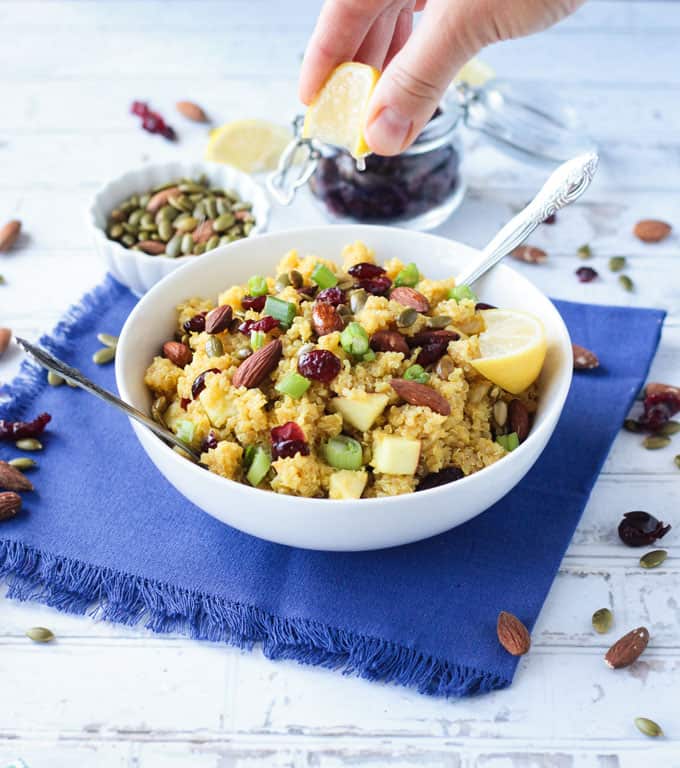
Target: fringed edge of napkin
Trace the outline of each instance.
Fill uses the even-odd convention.
[[[368,680],[414,687],[421,693],[436,696],[455,697],[488,692],[509,686],[511,680],[447,661],[382,639],[360,635],[305,619],[282,619],[253,606],[232,602],[217,596],[184,590],[170,585],[36,550],[16,541],[0,541],[0,579],[8,583],[7,597],[21,601],[37,601],[59,610],[132,626],[144,621],[145,627],[156,633],[182,632],[195,639],[222,642],[249,650],[261,642],[263,653],[270,659],[285,659],[342,671],[346,675],[355,675]]]
[[[156,633],[181,632],[195,639],[226,643],[248,650],[260,642],[264,654],[272,660],[285,659],[341,671],[346,675],[356,675],[368,680],[414,687],[421,693],[435,696],[458,697],[500,689],[510,685],[511,679],[450,662],[379,638],[357,634],[304,619],[282,619],[253,606],[232,602],[218,596],[182,590],[171,585],[37,550],[14,540],[0,540],[0,581],[8,583],[7,596],[12,599],[39,602],[61,611],[132,626],[144,621],[145,627]],[[109,275],[103,284],[84,296],[78,305],[73,305],[51,333],[40,338],[39,344],[59,357],[68,352],[77,339],[79,329],[88,326],[127,290]],[[44,369],[28,360],[23,362],[18,376],[0,391],[11,399],[0,403],[0,419],[22,417],[34,400],[47,385]]]

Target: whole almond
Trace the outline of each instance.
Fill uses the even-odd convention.
[[[582,346],[576,344],[572,344],[573,358],[573,366],[574,370],[588,370],[596,368],[599,366],[599,359],[595,353]]]
[[[31,491],[35,489],[29,479],[19,470],[13,466],[3,461],[0,461],[0,490],[13,491]]]
[[[152,196],[147,204],[146,209],[149,212],[153,214],[157,213],[160,209],[168,203],[169,198],[179,194],[179,187],[174,186],[159,191]]]
[[[196,244],[206,243],[215,233],[213,229],[213,219],[207,219],[197,226],[192,234],[195,245]]]
[[[161,242],[152,240],[144,240],[137,243],[137,248],[147,254],[152,255],[159,255],[165,252],[165,244]]]
[[[228,328],[232,319],[233,313],[232,307],[227,304],[219,306],[212,310],[206,315],[205,322],[205,331],[210,334],[220,333]]]
[[[406,356],[410,353],[408,345],[404,337],[398,331],[382,330],[374,333],[370,339],[370,346],[375,352],[380,351],[384,352],[391,351],[400,352]]]
[[[12,334],[11,329],[2,327],[4,328],[0,328],[0,357],[5,352],[8,347]]]
[[[497,633],[499,641],[504,648],[512,655],[517,656],[526,654],[529,650],[531,645],[531,641],[529,632],[525,625],[514,615],[505,611],[501,611],[498,616],[497,625]]]
[[[605,655],[604,659],[606,664],[613,669],[617,669],[626,667],[634,663],[646,648],[649,641],[649,631],[644,627],[639,627],[629,632],[612,645]]]
[[[282,342],[277,338],[261,348],[249,357],[239,366],[232,380],[233,386],[237,388],[242,386],[248,388],[257,387],[276,367],[282,355]]]
[[[188,119],[189,119],[195,122],[201,122],[203,123],[208,122],[208,118],[204,110],[198,105],[190,101],[180,101],[175,104],[178,112]]]
[[[390,382],[392,387],[402,399],[412,405],[428,407],[435,412],[445,416],[450,415],[451,410],[450,405],[446,399],[434,389],[430,386],[413,381],[401,379],[394,379]]]
[[[524,403],[518,399],[512,399],[508,406],[508,420],[511,432],[515,432],[521,444],[529,434],[530,426],[530,418],[529,413]]]
[[[176,341],[168,341],[163,346],[163,354],[177,366],[183,368],[191,362],[193,356],[190,347],[183,343]]]
[[[18,238],[21,230],[21,222],[18,220],[11,220],[0,228],[0,252],[5,251],[9,251]]]
[[[430,307],[429,302],[423,294],[410,287],[400,286],[391,291],[390,298],[403,306],[411,308],[420,313],[425,313],[429,311]]]
[[[667,238],[670,234],[672,230],[672,226],[662,220],[649,219],[637,221],[633,229],[633,234],[639,239],[644,242],[651,243],[659,242]]]
[[[5,521],[15,516],[20,509],[22,503],[21,498],[16,492],[0,492],[0,522]]]
[[[323,301],[318,301],[314,303],[311,320],[314,331],[320,337],[336,331],[341,331],[344,327],[344,323],[335,306]]]
[[[516,260],[532,264],[541,264],[547,262],[548,254],[543,250],[534,246],[522,245],[512,251],[511,256]]]
[[[645,388],[645,396],[670,395],[680,398],[680,387],[675,386],[658,382],[649,382]]]

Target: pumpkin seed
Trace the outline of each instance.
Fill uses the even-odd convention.
[[[177,219],[173,224],[176,231],[184,233],[190,232],[194,230],[198,225],[198,220],[192,216],[188,216],[181,220]]]
[[[178,210],[172,206],[167,204],[158,211],[157,217],[157,223],[160,223],[160,221],[167,221],[171,222],[175,220],[180,214]]]
[[[153,217],[151,213],[147,212],[141,217],[139,225],[146,230],[152,230],[156,229],[156,225]]]
[[[367,292],[363,289],[358,289],[351,292],[349,297],[350,305],[353,314],[358,314],[364,306],[368,298]]]
[[[315,345],[311,343],[306,343],[301,346],[298,351],[296,356],[300,357],[310,352],[315,349]]]
[[[98,341],[104,345],[108,347],[116,348],[118,342],[118,337],[110,334],[104,333],[99,333],[97,336]]]
[[[435,370],[436,374],[442,379],[447,380],[451,373],[454,371],[455,367],[454,361],[449,356],[445,355],[438,361]]]
[[[215,248],[219,245],[219,238],[217,235],[213,235],[206,243],[206,252]]]
[[[666,550],[660,549],[651,551],[642,556],[639,561],[640,565],[644,568],[649,569],[655,568],[662,564],[666,560],[668,553]]]
[[[0,274],[0,285],[2,285],[6,284],[6,280],[3,275]]]
[[[181,234],[177,234],[170,239],[166,246],[165,255],[171,258],[175,258],[180,255],[181,250],[182,236]]]
[[[137,208],[130,213],[127,220],[128,224],[133,227],[138,227],[142,218],[145,214],[145,211],[139,208]]]
[[[199,244],[195,244],[192,250],[192,254],[195,255],[201,255],[205,252],[206,248],[206,244],[204,243],[197,243]]]
[[[169,220],[161,220],[158,226],[158,233],[162,241],[167,243],[172,237],[174,232],[172,224]]]
[[[150,200],[151,195],[149,194],[144,194],[139,197],[139,203],[140,207],[145,209],[148,204]]]
[[[213,197],[205,200],[203,206],[207,217],[214,219],[219,215],[216,201]]]
[[[275,289],[277,293],[281,292],[290,285],[290,277],[286,274],[282,274],[277,277],[275,284]]]
[[[500,400],[494,404],[493,409],[493,415],[495,423],[500,427],[504,427],[507,421],[508,413],[508,407],[506,401]]]
[[[205,191],[204,187],[197,183],[191,181],[187,181],[179,185],[179,191],[182,193],[194,194],[197,193],[204,193]]]
[[[252,350],[249,348],[242,348],[236,352],[236,355],[237,359],[243,360],[247,358],[252,355]]]
[[[677,467],[680,468],[680,454],[679,454],[674,457],[674,462]]]
[[[247,222],[243,225],[243,236],[248,236],[252,232],[254,225],[251,221]]]
[[[626,258],[622,256],[617,256],[609,258],[609,269],[613,272],[618,272],[625,268],[626,264]]]
[[[658,431],[657,433],[666,436],[670,436],[680,432],[680,422],[672,420],[670,420],[663,425]]]
[[[643,431],[641,426],[637,420],[633,419],[626,419],[623,424],[623,428],[627,431],[634,433],[639,433]]]
[[[451,317],[443,315],[438,316],[434,316],[428,320],[428,327],[435,329],[442,329],[449,325],[452,321]]]
[[[288,277],[292,286],[297,289],[302,288],[304,281],[302,274],[297,270],[292,270],[288,273]]]
[[[214,336],[210,336],[208,340],[205,345],[205,349],[206,353],[209,357],[220,357],[224,353],[222,341],[218,337]]]
[[[151,236],[151,232],[144,230],[140,230],[137,236],[137,237],[140,242],[149,240]]]
[[[29,457],[20,457],[10,460],[8,463],[12,466],[22,471],[23,471],[37,467],[37,462]]]
[[[48,371],[47,376],[47,381],[49,385],[55,387],[63,385],[66,381],[59,375],[52,371]]]
[[[151,415],[154,421],[165,427],[167,426],[163,415],[167,409],[168,405],[166,396],[161,396],[152,403],[151,410]]]
[[[34,642],[41,643],[47,643],[55,639],[55,636],[52,631],[44,627],[32,627],[25,632],[26,636]]]
[[[622,288],[631,293],[634,289],[634,284],[632,280],[629,276],[625,275],[619,275],[618,281]]]
[[[669,437],[661,435],[652,435],[654,436],[649,436],[643,441],[643,445],[646,449],[653,450],[661,449],[667,446],[671,443],[671,439]]]
[[[588,244],[584,244],[577,249],[577,255],[582,259],[590,259],[592,256],[592,250]]]
[[[115,357],[116,351],[116,347],[102,347],[93,354],[92,359],[93,362],[98,365],[103,365],[111,362]]]
[[[336,310],[339,315],[343,319],[347,321],[352,315],[351,309],[347,305],[343,304],[336,305]]]
[[[222,236],[219,241],[219,245],[222,246],[229,244],[231,242],[230,238],[226,236]]]
[[[231,212],[231,203],[223,197],[221,197],[216,200],[216,216],[222,215]]]
[[[175,208],[180,211],[186,212],[190,212],[193,208],[193,204],[186,196],[179,194],[181,195],[169,196],[168,203]]]
[[[190,254],[193,249],[194,245],[194,241],[191,233],[185,233],[182,238],[180,251],[184,255]]]
[[[658,724],[650,719],[643,717],[636,717],[634,723],[640,732],[649,737],[655,738],[663,735],[663,731]]]
[[[129,247],[133,246],[135,244],[136,240],[134,236],[130,234],[125,234],[121,239],[122,243]]]
[[[109,228],[108,233],[109,237],[113,239],[118,239],[122,237],[125,232],[124,227],[120,224],[115,224]]]
[[[411,326],[415,323],[418,318],[418,313],[415,309],[407,308],[398,315],[396,322],[397,326],[402,328],[406,328]]]
[[[237,201],[232,206],[232,211],[236,212],[243,211],[250,211],[252,208],[252,203],[244,201]]]
[[[125,232],[130,235],[136,235],[139,231],[139,227],[135,225],[132,225],[126,222],[121,225]]]
[[[213,230],[218,233],[223,232],[227,230],[234,224],[235,218],[232,213],[225,213],[217,217],[213,222]]]
[[[605,634],[610,630],[613,623],[613,615],[610,609],[606,608],[602,608],[595,611],[592,616],[592,625],[596,632],[600,634]]]
[[[43,445],[38,439],[34,438],[24,438],[14,442],[17,449],[25,451],[39,451],[43,449]]]
[[[121,209],[114,209],[110,215],[110,219],[115,222],[119,222],[125,219],[126,217],[124,213]]]

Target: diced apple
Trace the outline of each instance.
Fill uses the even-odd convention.
[[[338,470],[331,475],[329,483],[329,498],[334,499],[360,499],[367,482],[368,476],[367,471]]]
[[[386,394],[374,393],[356,392],[347,397],[337,397],[332,402],[334,407],[342,416],[345,422],[363,432],[368,431],[385,408],[389,399]]]
[[[398,475],[411,475],[415,474],[418,464],[421,448],[420,440],[416,440],[385,434],[379,434],[374,439],[372,464],[376,471],[380,473]]]

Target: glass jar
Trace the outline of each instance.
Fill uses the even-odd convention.
[[[518,153],[524,158],[561,162],[582,152],[596,150],[593,142],[581,132],[578,117],[550,93],[535,93],[529,101],[503,81],[491,81],[480,88],[473,88],[463,83],[454,84],[447,91],[437,111],[411,146],[402,154],[391,157],[368,155],[365,159],[365,169],[360,169],[356,159],[343,150],[320,142],[301,138],[302,116],[294,120],[295,138],[282,154],[277,171],[267,179],[268,188],[277,201],[285,205],[291,203],[297,189],[308,183],[312,194],[332,220],[351,220],[364,223],[393,224],[421,230],[429,230],[442,224],[460,205],[465,195],[465,183],[460,171],[463,154],[462,126],[480,132],[510,153]]]

